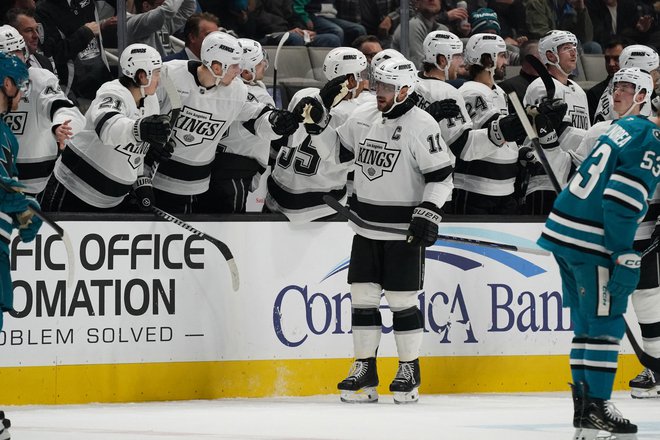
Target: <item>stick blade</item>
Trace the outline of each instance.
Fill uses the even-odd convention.
[[[240,286],[240,281],[238,268],[236,263],[233,258],[229,260],[227,260],[227,263],[230,271],[232,283],[232,287],[235,293],[239,290]]]

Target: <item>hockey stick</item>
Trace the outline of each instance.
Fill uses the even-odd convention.
[[[279,57],[281,49],[289,37],[289,32],[285,32],[280,39],[277,47],[274,61],[273,82],[273,100],[277,106],[277,81],[278,65]]]
[[[547,99],[551,100],[554,99],[555,91],[555,84],[553,78],[548,71],[545,65],[536,57],[530,54],[525,56],[525,61],[527,61],[537,73],[541,79],[546,89],[546,93]]]
[[[643,250],[641,254],[641,258],[643,258],[647,255],[654,251],[656,249],[657,249],[660,244],[660,237],[659,237],[654,239],[654,240],[647,248]]]
[[[40,209],[30,205],[28,205],[28,210],[33,214],[40,218],[43,222],[49,225],[53,229],[63,242],[66,250],[68,271],[67,284],[68,288],[73,286],[75,271],[75,262],[73,248],[71,241],[66,231]],[[21,193],[20,192],[0,179],[0,187],[7,192],[14,193]]]
[[[240,282],[238,269],[231,252],[227,245],[221,241],[202,232],[187,223],[172,215],[154,206],[152,208],[154,213],[164,219],[174,223],[202,238],[214,244],[221,253],[227,262],[230,271],[232,282],[232,287],[234,291],[238,291]]]
[[[528,138],[529,138],[536,153],[557,194],[561,193],[561,187],[552,169],[540,143],[538,136],[534,129],[531,125],[515,91],[508,95],[512,104]]]
[[[323,201],[334,210],[343,217],[349,220],[361,228],[371,230],[406,236],[410,236],[411,232],[407,230],[373,224],[363,220],[335,199],[328,195],[323,195]],[[461,237],[443,235],[439,234],[436,239],[443,241],[449,241],[485,247],[488,247],[517,252],[522,252],[546,256],[551,254],[543,249],[528,248],[512,245],[467,238]]]
[[[647,368],[655,372],[660,371],[660,359],[653,357],[644,351],[636,340],[632,332],[630,327],[624,317],[624,319],[626,330],[626,334],[635,354],[642,365]]]

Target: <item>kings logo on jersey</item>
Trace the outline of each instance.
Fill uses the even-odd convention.
[[[143,142],[136,144],[130,143],[126,145],[116,145],[115,150],[124,155],[127,156],[128,162],[133,169],[137,169],[141,165],[144,155],[148,152],[149,148],[149,144],[145,142]]]
[[[568,112],[571,122],[571,126],[579,129],[588,130],[590,127],[589,122],[589,118],[588,113],[585,107],[579,106],[573,106]]]
[[[15,135],[23,135],[25,129],[26,123],[28,116],[27,112],[12,112],[6,114],[3,119],[8,126]]]
[[[401,152],[398,150],[388,149],[386,142],[375,140],[365,139],[364,142],[359,144],[359,153],[356,162],[361,168],[364,175],[371,181],[376,179],[382,177],[384,172],[392,172]]]
[[[214,139],[218,133],[222,132],[226,121],[222,120],[213,119],[212,114],[184,106],[174,128],[174,137],[184,146],[188,147],[201,144],[205,139],[210,140]]]

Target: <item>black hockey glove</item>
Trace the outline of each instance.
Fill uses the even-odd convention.
[[[295,114],[287,110],[272,109],[268,119],[275,133],[281,136],[287,136],[292,134],[296,131],[301,120],[300,115]]]
[[[446,99],[438,101],[432,103],[427,107],[426,111],[437,121],[450,118],[454,118],[460,115],[460,107],[456,103],[455,99]]]
[[[532,147],[526,146],[522,146],[519,150],[518,160],[522,167],[526,167],[529,165],[539,162],[536,156]]]
[[[171,132],[170,123],[170,117],[167,115],[151,115],[146,117],[136,120],[133,129],[134,136],[138,142],[142,141],[157,144],[165,144],[169,137]]]
[[[325,129],[330,119],[329,112],[325,110],[322,104],[318,100],[313,97],[303,97],[294,108],[293,112],[297,115],[301,115],[305,129],[310,135],[318,135]]]
[[[539,114],[544,116],[549,119],[550,124],[554,130],[558,130],[560,127],[568,108],[567,104],[561,99],[555,99],[551,100],[547,99],[543,99],[537,108]]]
[[[140,176],[132,186],[132,190],[137,202],[139,209],[144,212],[151,212],[154,204],[155,199],[152,184],[151,178],[144,176]]]
[[[501,146],[506,142],[513,142],[525,136],[525,132],[521,122],[516,114],[504,116],[491,122],[488,129],[489,138],[496,146]]]
[[[412,217],[409,227],[411,234],[408,238],[408,243],[414,246],[422,246],[426,247],[431,246],[436,242],[438,233],[438,224],[441,220],[440,209],[431,202],[423,202],[415,208]]]
[[[347,85],[347,75],[342,75],[330,81],[323,86],[319,93],[324,105],[327,110],[337,105],[349,92]]]
[[[161,163],[165,162],[170,159],[174,150],[174,141],[169,140],[164,144],[159,144],[151,143],[149,149],[145,156],[145,163],[146,163],[151,165],[155,163]]]

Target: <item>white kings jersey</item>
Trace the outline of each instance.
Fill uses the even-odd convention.
[[[20,146],[16,160],[20,180],[26,187],[25,192],[33,194],[37,194],[43,191],[52,172],[58,153],[58,146],[52,128],[69,120],[73,133],[79,132],[85,126],[85,118],[61,90],[58,78],[48,70],[34,67],[28,69],[31,86],[30,94],[22,99],[17,110],[4,115],[4,119],[16,137]]]
[[[347,176],[352,164],[353,154],[340,144],[336,128],[347,119],[357,106],[353,100],[344,100],[331,109],[331,120],[325,130],[318,135],[309,135],[301,123],[295,133],[289,137],[287,144],[280,149],[271,174],[268,179],[268,193],[266,197],[266,206],[273,211],[282,212],[292,222],[309,222],[335,213],[335,211],[323,202],[322,197],[327,194],[344,203],[346,199],[347,189]],[[304,96],[318,96],[318,88],[307,88],[299,91],[294,95],[289,105],[291,111]]]
[[[588,130],[591,126],[588,111],[588,102],[586,94],[580,86],[570,80],[565,85],[553,78],[555,86],[554,99],[561,99],[567,104],[568,108],[561,127],[556,128],[559,146],[565,151],[575,151]],[[551,181],[541,167],[537,167],[530,177],[526,195],[536,191],[554,191]],[[529,86],[523,100],[523,106],[537,105],[548,95],[541,78],[536,78]],[[530,141],[526,140],[526,146]]]
[[[234,154],[250,158],[255,159],[265,171],[268,162],[270,147],[270,142],[253,134],[244,126],[242,121],[234,121],[223,135],[217,147],[219,152]],[[265,86],[259,85],[246,84],[248,89],[247,100],[249,102],[268,105],[274,108],[275,106],[274,101],[265,88]]]
[[[153,187],[173,194],[184,195],[194,195],[203,193],[208,190],[212,163],[215,157],[217,146],[224,133],[234,121],[248,121],[251,131],[263,139],[270,140],[280,137],[272,131],[267,112],[269,109],[266,105],[248,101],[248,88],[238,77],[227,86],[218,85],[207,89],[198,82],[197,69],[202,63],[195,61],[173,60],[163,64],[160,76],[169,76],[181,97],[181,110],[178,118],[173,126],[172,139],[175,143],[175,149],[171,159],[160,165],[153,179]],[[158,94],[163,110],[168,112],[170,106],[163,87],[159,87]]]
[[[158,101],[155,95],[145,97],[142,106],[138,108],[130,91],[117,80],[113,80],[104,84],[100,87],[85,116],[86,122],[84,129],[77,133],[67,142],[67,146],[55,164],[54,175],[57,180],[76,196],[88,204],[100,208],[111,208],[119,205],[130,190],[131,186],[142,173],[144,157],[149,148],[149,144],[135,140],[133,132],[134,123],[139,118],[160,113]]]
[[[355,153],[355,172],[353,193],[350,199],[350,210],[364,220],[378,225],[408,228],[414,208],[423,201],[430,201],[440,208],[449,197],[453,188],[452,179],[454,160],[443,139],[437,123],[429,114],[417,107],[413,107],[397,118],[385,118],[372,102],[359,106],[337,130],[342,144]],[[405,240],[405,236],[363,229],[351,223],[355,232],[367,238],[379,240]]]
[[[505,196],[513,194],[515,179],[517,174],[518,148],[516,142],[506,142],[500,147],[495,146],[488,137],[488,127],[492,121],[508,114],[508,106],[505,92],[497,84],[491,88],[482,83],[474,81],[468,81],[461,86],[459,90],[464,100],[468,114],[472,121],[473,128],[483,130],[478,138],[471,143],[471,148],[463,153],[458,157],[454,177],[454,185],[458,189],[489,196]]]

